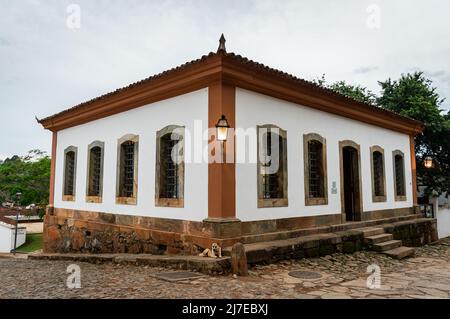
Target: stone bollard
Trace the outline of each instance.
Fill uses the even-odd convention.
[[[237,243],[232,246],[231,255],[231,257],[232,273],[241,276],[247,276],[248,274],[248,270],[247,259],[245,250],[245,246],[241,243]]]

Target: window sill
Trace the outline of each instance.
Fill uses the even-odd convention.
[[[258,208],[264,208],[283,207],[288,207],[288,199],[286,198],[282,198],[278,199],[258,199]]]
[[[386,200],[386,196],[373,196],[372,200],[374,203],[379,202],[386,202],[387,198]],[[405,199],[406,201],[406,198]]]
[[[123,205],[137,205],[137,199],[133,197],[116,197],[116,204]]]
[[[395,196],[395,201],[406,201],[407,200],[406,196]]]
[[[308,197],[306,198],[305,199],[305,206],[313,206],[328,205],[328,200],[326,197],[318,198],[314,198]]]
[[[87,196],[86,198],[86,202],[89,203],[102,203],[102,197],[96,196]]]
[[[172,199],[160,198],[156,198],[155,201],[155,206],[158,207],[164,207],[179,208],[183,208],[184,206],[184,199]]]
[[[63,195],[63,196],[62,200],[65,201],[75,202],[75,196],[71,195]]]

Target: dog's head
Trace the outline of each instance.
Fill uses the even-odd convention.
[[[217,243],[213,243],[212,246],[212,250],[214,251],[218,251],[220,247],[219,246]]]

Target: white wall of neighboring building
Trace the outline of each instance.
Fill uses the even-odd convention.
[[[14,248],[15,234],[15,226],[11,226],[11,225],[0,222],[0,253],[9,253]],[[17,240],[16,247],[19,247],[25,243],[26,239],[26,229],[19,226],[17,234]]]
[[[341,213],[340,186],[339,149],[338,145],[340,140],[352,140],[361,146],[361,166],[363,210],[368,211],[408,207],[412,207],[412,182],[409,137],[410,136],[317,110],[238,88],[236,92],[236,127],[245,129],[254,128],[258,125],[273,124],[278,126],[287,131],[288,193],[289,207],[257,208],[257,173],[256,164],[236,164],[236,213],[238,218],[244,221],[305,216],[313,216],[326,214]],[[303,134],[317,133],[326,138],[327,152],[328,187],[328,205],[318,206],[305,206],[304,193],[303,142]],[[370,152],[369,148],[374,145],[378,145],[384,148],[385,154],[387,201],[379,203],[372,203]],[[403,151],[405,158],[405,177],[407,201],[394,202],[392,151],[397,149]],[[331,194],[332,182],[336,182],[337,194]],[[238,152],[240,148],[236,145]]]
[[[449,237],[450,235],[450,207],[446,206],[442,206],[441,208],[440,206],[436,214],[437,222],[438,233],[438,237],[441,238]]]
[[[208,217],[208,166],[207,162],[197,163],[185,163],[184,208],[171,208],[155,207],[155,171],[156,149],[156,132],[169,125],[178,125],[185,126],[187,131],[194,132],[194,121],[200,121],[205,130],[208,126],[208,90],[207,88],[191,93],[158,102],[78,126],[66,129],[58,132],[56,166],[55,197],[55,208],[61,208],[165,218],[201,221]],[[138,189],[137,205],[119,205],[115,203],[116,193],[116,181],[117,147],[118,139],[127,134],[135,134],[139,136]],[[103,204],[86,203],[87,153],[88,145],[97,140],[105,143],[105,154],[103,189]],[[78,147],[76,182],[76,202],[63,201],[63,180],[64,150],[70,146]]]

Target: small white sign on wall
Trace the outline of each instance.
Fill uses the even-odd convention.
[[[332,182],[331,194],[337,194],[337,182],[335,181]]]

